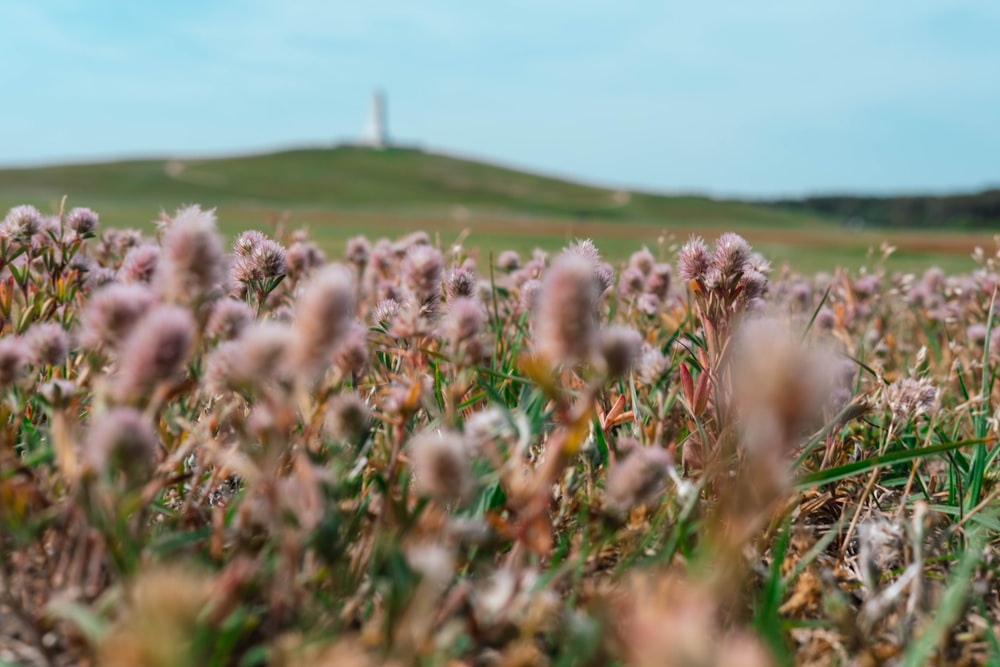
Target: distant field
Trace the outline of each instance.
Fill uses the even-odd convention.
[[[696,233],[710,237],[727,230],[738,230],[779,265],[786,263],[799,270],[831,270],[838,266],[857,268],[884,239],[899,248],[889,265],[902,270],[918,270],[934,264],[955,270],[972,268],[970,253],[977,244],[990,251],[995,245],[989,234],[949,232],[850,231],[814,215],[757,205],[687,196],[671,197],[591,187],[480,163],[412,150],[377,151],[345,147],[288,151],[266,155],[208,160],[152,160],[0,171],[0,208],[28,202],[44,210],[55,210],[64,194],[70,206],[89,206],[101,213],[103,225],[148,228],[161,209],[169,212],[187,202],[217,208],[222,229],[231,235],[248,228],[265,228],[281,219],[290,227],[304,227],[334,255],[346,238],[357,234],[395,236],[420,228],[437,235],[446,244],[467,233],[467,245],[487,252],[505,249],[557,248],[576,237],[592,237],[609,259],[619,259],[641,245],[666,248]]]

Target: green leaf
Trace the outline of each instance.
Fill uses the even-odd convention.
[[[974,445],[984,445],[991,438],[978,438],[895,452],[819,471],[802,476],[795,482],[794,489],[802,490],[847,478],[875,469],[882,466],[912,460],[943,453]]]

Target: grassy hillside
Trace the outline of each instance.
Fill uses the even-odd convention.
[[[523,250],[536,246],[555,248],[574,236],[594,236],[611,255],[621,255],[644,243],[651,246],[697,233],[711,235],[726,229],[738,229],[775,258],[805,268],[860,263],[869,247],[877,244],[886,233],[849,234],[812,213],[690,196],[664,196],[592,187],[481,163],[413,150],[373,151],[365,148],[341,147],[333,149],[306,149],[243,157],[189,160],[147,160],[0,171],[0,206],[28,203],[54,211],[64,194],[71,205],[86,205],[98,210],[105,225],[144,227],[161,209],[169,211],[188,202],[218,208],[223,230],[232,233],[250,227],[263,227],[285,218],[293,226],[305,225],[334,252],[343,239],[354,234],[396,235],[419,227],[440,235],[446,243],[466,232],[470,243],[488,251],[510,246]],[[890,239],[901,247],[903,264],[916,267],[936,260],[964,266],[973,244],[988,245],[988,237],[949,235],[946,244],[932,238],[916,245],[904,237]]]

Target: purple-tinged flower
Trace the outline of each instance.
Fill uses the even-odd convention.
[[[473,273],[467,269],[459,268],[453,270],[448,273],[445,281],[445,291],[449,300],[472,297],[475,295],[476,287],[476,279]]]
[[[534,311],[535,341],[536,351],[551,364],[588,362],[592,359],[597,347],[598,327],[597,310],[600,298],[592,262],[578,253],[565,253],[558,257],[544,277],[539,298],[538,308]]]
[[[430,497],[444,504],[460,502],[470,496],[475,486],[469,449],[461,434],[451,431],[425,431],[413,437],[407,447],[410,455],[414,478],[415,489],[419,495]]]
[[[608,378],[614,380],[628,372],[641,354],[643,342],[642,336],[635,330],[629,327],[621,325],[614,325],[604,328],[601,332],[600,347]]]
[[[17,381],[23,374],[26,365],[30,358],[30,349],[21,337],[6,336],[0,339],[0,387],[6,387]]]
[[[233,251],[235,256],[247,258],[252,257],[257,248],[268,239],[262,232],[255,230],[248,230],[241,233],[234,242]]]
[[[594,277],[597,282],[600,296],[606,293],[614,286],[615,278],[614,269],[610,264],[602,262],[597,265],[594,269]]]
[[[230,340],[236,338],[249,326],[254,322],[255,318],[253,312],[245,302],[233,299],[226,298],[216,301],[212,308],[206,327],[206,334],[209,338],[221,340]]]
[[[760,298],[764,295],[767,290],[768,282],[766,276],[754,269],[748,269],[742,273],[739,283],[742,289],[741,296],[744,301],[748,303]]]
[[[66,227],[73,231],[78,235],[82,235],[94,232],[98,225],[99,219],[98,214],[88,208],[77,207],[72,209],[66,217]]]
[[[135,400],[150,394],[159,383],[171,380],[183,367],[190,353],[195,334],[195,323],[189,312],[183,308],[172,306],[158,306],[149,312],[134,328],[122,348],[119,371],[115,382],[118,396],[125,400]]]
[[[94,292],[83,311],[80,341],[84,347],[93,348],[102,345],[116,346],[129,334],[136,323],[154,303],[154,296],[146,286],[137,284],[131,285],[111,284]]]
[[[482,306],[477,300],[466,297],[460,297],[448,303],[448,308],[439,326],[440,335],[448,342],[456,357],[475,362],[481,359],[485,354],[485,346],[482,337],[486,322],[486,314]]]
[[[695,236],[685,244],[681,249],[678,256],[678,268],[681,279],[687,282],[693,280],[702,282],[706,280],[712,260],[707,246],[701,238]]]
[[[38,364],[54,366],[61,364],[65,359],[69,350],[69,336],[60,324],[53,322],[43,322],[31,326],[26,333],[25,339],[31,351],[32,359]]]
[[[100,475],[109,475],[113,473],[122,473],[129,488],[137,488],[146,482],[154,470],[157,462],[159,443],[152,426],[145,420],[140,412],[132,408],[121,407],[112,409],[96,418],[90,427],[83,446],[83,457],[93,471]]]
[[[512,250],[505,250],[500,253],[497,260],[497,267],[502,271],[510,273],[520,268],[521,264],[520,258],[517,252]]]
[[[655,263],[651,269],[647,277],[646,284],[646,290],[650,293],[656,296],[661,300],[665,300],[667,298],[671,284],[672,276],[672,269],[670,265],[665,263]]]
[[[287,269],[286,251],[280,244],[273,240],[267,239],[256,248],[253,254],[253,259],[258,269],[264,278],[272,278],[284,275]]]
[[[884,389],[883,400],[885,405],[891,412],[894,420],[898,423],[904,423],[924,414],[932,414],[937,411],[939,393],[937,388],[932,385],[929,379],[925,378],[915,379],[911,377],[902,377]]]
[[[400,307],[399,303],[393,299],[383,299],[377,303],[372,313],[372,321],[373,325],[381,327],[386,330],[390,328],[393,320],[399,311]]]
[[[304,287],[295,304],[295,316],[292,324],[296,337],[294,364],[300,373],[314,377],[324,370],[323,363],[354,322],[356,306],[355,299],[355,283],[352,273],[346,266],[332,264],[315,273]]]
[[[630,510],[636,507],[655,503],[665,491],[670,469],[673,464],[671,455],[665,450],[659,447],[644,447],[638,446],[633,448],[630,454],[612,468],[608,476],[604,497],[604,510],[615,517],[624,518]]]
[[[151,244],[143,244],[132,248],[127,252],[117,272],[118,279],[124,284],[141,283],[150,284],[155,274],[161,253],[158,246]]]
[[[230,391],[247,391],[264,386],[288,381],[291,377],[288,361],[295,342],[295,334],[287,324],[270,321],[251,324],[238,339],[221,343],[208,357],[204,378],[205,387],[211,394],[220,394]]]
[[[642,249],[633,253],[629,258],[628,267],[638,270],[644,276],[648,276],[656,263],[655,257],[645,246]]]
[[[622,271],[618,284],[618,293],[624,296],[635,296],[643,291],[645,284],[645,275],[637,268],[629,266]]]
[[[359,374],[363,372],[368,365],[370,358],[367,335],[367,329],[359,323],[355,322],[335,347],[333,355],[333,363],[342,371],[346,373]]]
[[[421,244],[411,247],[404,258],[403,267],[407,283],[421,301],[438,298],[440,294],[440,289],[443,260],[441,253],[436,249],[428,245]]]
[[[655,317],[660,311],[662,304],[661,300],[654,293],[648,292],[640,295],[636,303],[636,309],[641,313],[649,317]]]
[[[310,272],[314,269],[326,263],[326,256],[315,243],[308,241],[294,241],[285,252],[289,275],[296,278]]]
[[[175,301],[185,303],[201,301],[218,285],[224,281],[223,250],[217,232],[214,210],[202,211],[197,205],[178,210],[164,234],[162,245],[163,256],[157,268],[157,283],[163,293]]]
[[[713,264],[723,280],[731,280],[740,275],[748,268],[751,257],[751,248],[744,238],[734,232],[726,232],[716,240]]]
[[[600,254],[594,243],[591,239],[578,239],[570,244],[562,254],[571,254],[579,256],[587,260],[595,265],[599,263],[601,259]]]
[[[635,365],[636,371],[640,381],[645,384],[652,385],[658,382],[661,377],[670,369],[670,362],[668,358],[664,356],[659,349],[647,343],[642,345],[642,351]]]
[[[338,395],[331,400],[326,409],[325,428],[329,435],[336,440],[353,444],[359,444],[361,440],[367,433],[371,425],[371,412],[367,405],[356,392],[347,392]]]
[[[345,258],[351,263],[362,269],[368,262],[372,251],[370,242],[365,236],[356,236],[349,239],[345,245]]]
[[[10,209],[0,227],[0,235],[23,242],[30,240],[33,236],[39,232],[42,222],[42,215],[34,206],[22,205]]]

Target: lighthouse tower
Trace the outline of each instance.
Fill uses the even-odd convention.
[[[388,138],[386,115],[386,100],[385,95],[382,90],[378,90],[373,93],[365,140],[365,144],[372,148],[381,150],[387,147],[389,143]]]

